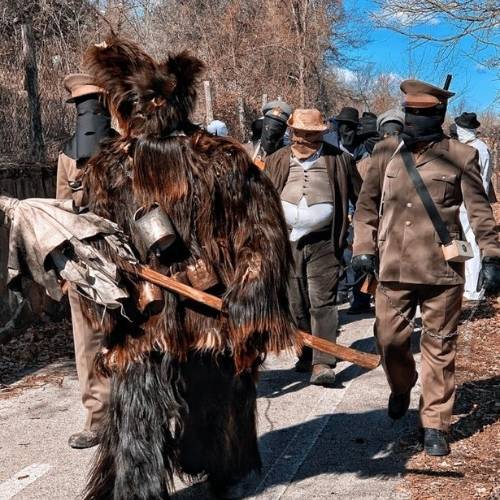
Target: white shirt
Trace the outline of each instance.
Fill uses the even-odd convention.
[[[318,203],[308,207],[306,198],[303,196],[297,206],[282,199],[282,205],[287,224],[292,228],[290,235],[290,241],[297,241],[304,236],[311,233],[327,227],[333,221],[333,203]],[[302,161],[297,159],[306,172],[318,159],[321,155],[322,151],[322,146],[320,149],[310,157]]]

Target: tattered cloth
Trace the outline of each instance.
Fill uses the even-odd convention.
[[[72,200],[40,199],[35,198],[23,200],[0,196],[0,207],[11,221],[8,263],[8,285],[12,288],[18,288],[21,275],[26,274],[46,289],[49,296],[58,301],[63,295],[59,277],[71,283],[80,294],[101,305],[113,309],[122,307],[121,301],[129,296],[126,290],[120,286],[118,268],[85,240],[101,236],[119,256],[133,263],[136,259],[123,234],[117,225],[90,212],[77,215],[73,210]]]

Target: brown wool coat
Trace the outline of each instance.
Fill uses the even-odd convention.
[[[398,146],[398,139],[390,138],[376,145],[371,160],[371,166],[364,181],[354,217],[354,237],[353,254],[380,254],[380,281],[420,284],[451,285],[464,283],[464,264],[446,262],[440,247],[441,242],[409,177],[399,152],[391,159]],[[482,186],[478,163],[478,154],[476,150],[457,141],[446,138],[430,146],[421,156],[414,157],[416,166],[453,238],[464,239],[459,220],[459,208],[463,200],[482,255],[500,256],[500,245],[490,204]],[[385,189],[382,195],[385,175]],[[384,205],[380,208],[382,198]]]
[[[323,144],[323,155],[326,159],[328,175],[332,189],[334,210],[334,218],[332,226],[332,241],[337,259],[341,260],[349,225],[348,215],[349,211],[349,200],[354,205],[356,204],[362,181],[350,156],[329,145]],[[266,171],[280,195],[289,177],[291,148],[288,146],[280,149],[273,154],[266,158]]]

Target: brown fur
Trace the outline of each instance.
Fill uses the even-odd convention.
[[[212,137],[189,122],[196,95],[195,86],[203,64],[185,52],[157,64],[132,43],[110,37],[105,48],[92,47],[85,57],[91,72],[107,92],[113,112],[118,116],[125,135],[104,145],[100,154],[90,161],[83,184],[91,210],[118,223],[142,256],[141,242],[136,238],[131,220],[136,208],[158,203],[169,216],[177,233],[177,240],[160,258],[150,255],[144,262],[167,276],[181,275],[199,260],[211,264],[219,283],[207,291],[223,299],[224,315],[164,290],[164,309],[154,317],[141,317],[132,300],[124,305],[133,322],[109,310],[101,327],[106,335],[105,346],[97,361],[101,371],[113,377],[112,399],[107,426],[86,494],[86,499],[121,498],[164,498],[175,471],[193,476],[207,474],[212,484],[219,486],[238,479],[260,466],[255,423],[256,394],[253,379],[266,354],[293,347],[296,342],[286,292],[291,256],[280,200],[268,177],[254,166],[240,145],[232,139]],[[89,314],[98,322],[104,312],[88,303]],[[124,286],[135,287],[137,278],[124,276]],[[111,248],[101,248],[116,261]]]

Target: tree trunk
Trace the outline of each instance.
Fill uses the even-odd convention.
[[[35,42],[30,22],[26,22],[21,25],[21,29],[25,72],[25,90],[27,91],[30,117],[31,143],[31,158],[37,161],[42,161],[45,157],[45,147],[43,137],[40,100],[38,85],[38,77]]]

